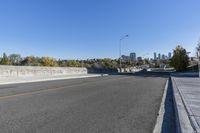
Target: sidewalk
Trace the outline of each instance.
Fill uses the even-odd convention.
[[[104,74],[105,75],[97,74],[84,74],[80,75],[70,75],[54,76],[45,76],[29,77],[17,77],[1,78],[0,76],[0,85],[10,84],[23,83],[37,82],[44,81],[59,80],[66,79],[70,79],[85,78],[94,77],[107,76]]]
[[[178,127],[178,132],[185,133],[190,133],[195,132],[200,133],[200,78],[194,77],[172,77],[173,88],[175,109]]]

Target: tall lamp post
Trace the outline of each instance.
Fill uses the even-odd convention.
[[[198,46],[197,50],[198,56],[197,54],[198,59],[198,63],[199,73],[199,79],[200,77],[200,48]]]
[[[122,40],[126,38],[127,37],[129,36],[127,35],[123,36],[120,40],[119,45],[119,54],[120,58],[119,56],[120,62],[120,72],[122,72],[122,67],[121,54],[121,44]]]

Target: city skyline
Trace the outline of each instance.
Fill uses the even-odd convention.
[[[133,52],[132,52],[128,55],[123,54],[121,57],[123,59],[128,61],[131,60],[129,61],[134,61],[138,60],[138,56],[140,59],[141,60],[142,59],[157,60],[162,60],[171,59],[173,54],[171,53],[173,52],[168,52],[167,54],[165,53],[159,53],[155,52],[151,54],[153,54],[152,58],[151,56],[139,56],[141,55],[137,56],[137,53]],[[149,55],[148,53],[147,55]]]
[[[114,1],[110,0],[94,1],[90,0],[82,1],[65,1],[45,0],[41,1],[37,0],[32,0],[28,1],[24,0],[16,1],[14,0],[0,1],[0,47],[1,45],[0,53],[6,52],[7,54],[16,53],[26,56],[32,55],[37,56],[49,56],[62,59],[75,59],[110,58],[114,59],[119,58],[119,42],[120,38],[127,34],[130,36],[122,41],[122,54],[127,55],[133,51],[137,53],[138,56],[149,56],[153,58],[151,53],[158,50],[158,53],[166,53],[173,50],[179,43],[181,45],[194,56],[196,44],[200,36],[200,17],[198,13],[198,6],[200,2],[196,0],[192,2],[188,1],[176,1],[170,0],[166,2],[162,2],[158,0],[148,1],[140,0],[142,1],[122,0]]]

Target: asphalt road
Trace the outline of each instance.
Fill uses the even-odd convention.
[[[128,75],[118,75],[106,77],[80,79],[53,81],[23,84],[5,85],[0,85],[0,133],[148,133],[152,132],[155,124],[164,88],[167,78],[153,75],[148,75],[144,76],[143,74],[134,76]]]

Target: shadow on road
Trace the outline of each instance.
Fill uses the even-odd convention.
[[[112,73],[109,75],[118,75],[131,76],[146,77],[159,77],[168,78],[170,76],[170,72],[154,72],[140,71],[141,72],[129,73]]]
[[[135,73],[132,75],[136,76],[149,77],[169,77],[170,76],[170,72],[148,72],[142,71],[140,72]]]
[[[176,133],[176,128],[175,115],[173,103],[172,84],[170,80],[169,81],[167,91],[165,102],[165,111],[163,120],[162,129],[161,133]]]

